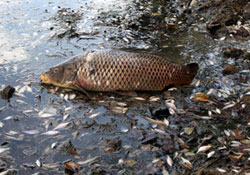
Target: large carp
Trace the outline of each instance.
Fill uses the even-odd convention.
[[[141,91],[160,91],[169,85],[183,85],[190,84],[197,73],[199,68],[197,63],[193,63],[183,66],[171,63],[165,58],[147,53],[136,53],[118,50],[101,50],[99,51],[93,51],[83,55],[78,55],[67,61],[57,66],[51,68],[49,71],[42,74],[41,79],[43,83],[80,90],[93,91],[128,91],[132,90]]]

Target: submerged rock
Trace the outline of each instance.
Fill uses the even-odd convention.
[[[15,91],[15,88],[9,85],[7,86],[1,91],[0,90],[0,95],[2,99],[10,99]]]
[[[164,120],[164,119],[169,117],[171,115],[169,111],[169,108],[167,107],[162,107],[152,110],[150,110],[151,114],[153,119]]]

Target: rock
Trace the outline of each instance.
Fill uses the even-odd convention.
[[[1,91],[0,92],[0,96],[4,99],[10,99],[15,91],[15,88],[9,85],[7,86]]]
[[[215,35],[218,29],[219,30],[222,26],[220,23],[216,22],[210,22],[209,25],[208,23],[206,27],[208,31],[211,35]]]
[[[222,72],[224,76],[229,74],[233,74],[238,72],[238,70],[234,65],[228,64],[224,67],[224,68],[223,72]]]
[[[169,108],[167,107],[161,107],[153,110],[150,110],[151,114],[153,119],[164,120],[164,118],[169,118],[167,117],[171,115],[169,111]]]

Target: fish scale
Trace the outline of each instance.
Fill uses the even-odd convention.
[[[98,51],[94,51],[76,56],[69,60],[52,68],[48,71],[42,74],[41,77],[42,83],[48,84],[80,90],[86,93],[85,90],[94,91],[115,91],[119,90],[124,91],[134,90],[151,91],[158,91],[162,90],[169,85],[182,85],[191,83],[199,68],[197,63],[192,63],[184,66],[172,63],[163,57],[143,52],[136,53],[118,50],[100,50]]]
[[[80,60],[78,64],[77,79],[81,87],[86,90],[97,91],[113,91],[120,90],[124,91],[135,90],[156,91],[163,90],[167,86],[171,84],[176,85],[185,84],[189,84],[193,78],[187,71],[189,71],[186,66],[177,65],[170,62],[166,59],[162,57],[146,53],[136,53],[117,50],[106,50],[104,51],[95,51],[91,52],[84,56],[81,56],[85,59]]]

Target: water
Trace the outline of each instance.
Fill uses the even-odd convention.
[[[77,161],[86,160],[95,156],[100,156],[104,167],[109,168],[114,164],[114,172],[117,172],[116,166],[119,159],[126,158],[127,151],[123,149],[115,155],[111,156],[103,151],[102,140],[118,137],[122,140],[123,145],[130,145],[136,149],[140,142],[130,132],[133,128],[144,129],[151,128],[153,124],[149,123],[143,116],[150,116],[149,108],[157,108],[165,104],[164,100],[168,98],[160,93],[146,94],[140,94],[147,97],[153,95],[159,96],[161,100],[156,102],[133,100],[129,97],[117,95],[112,93],[92,93],[95,97],[96,101],[90,101],[79,94],[75,98],[68,100],[77,93],[70,91],[61,90],[55,92],[55,87],[46,88],[40,85],[40,74],[55,65],[60,63],[77,54],[95,49],[114,48],[122,48],[143,49],[163,55],[178,63],[185,64],[191,62],[199,62],[201,69],[196,79],[207,80],[214,76],[219,82],[222,76],[220,72],[224,62],[220,50],[221,46],[240,46],[249,48],[249,41],[241,42],[221,41],[217,42],[205,33],[204,26],[196,24],[185,31],[178,33],[166,30],[162,32],[163,25],[151,21],[138,30],[135,23],[130,25],[130,21],[140,21],[144,13],[142,9],[147,5],[146,13],[156,9],[153,3],[141,3],[128,0],[116,1],[112,0],[56,1],[46,0],[42,1],[30,0],[17,0],[13,1],[1,0],[0,6],[0,90],[8,84],[16,88],[17,94],[8,101],[0,99],[0,121],[4,124],[0,129],[0,143],[7,146],[10,150],[0,154],[1,157],[9,157],[9,163],[6,169],[14,168],[18,170],[20,174],[32,174],[38,172],[47,174],[64,173],[63,162],[69,159]],[[208,90],[210,86],[205,83],[198,88],[178,91],[172,98],[180,97],[175,101],[179,109],[190,104],[189,96],[195,92]],[[50,146],[54,143],[58,145],[69,138],[79,151],[79,155],[67,155],[59,153]],[[151,153],[145,153],[136,160],[142,164],[138,165],[142,170],[143,165],[151,161]],[[48,168],[37,167],[35,160],[39,160],[45,164],[56,167]],[[68,126],[61,128],[56,134],[53,129],[61,123],[69,122]],[[224,89],[231,88],[225,80],[221,85],[210,85]],[[92,120],[98,123],[85,128],[83,124],[89,124]],[[125,103],[127,107],[119,106],[115,102]],[[83,171],[90,172],[88,166],[84,166]],[[43,135],[48,131],[53,131],[52,135]],[[239,86],[239,92],[244,91],[244,87]],[[112,110],[119,111],[113,114]]]

